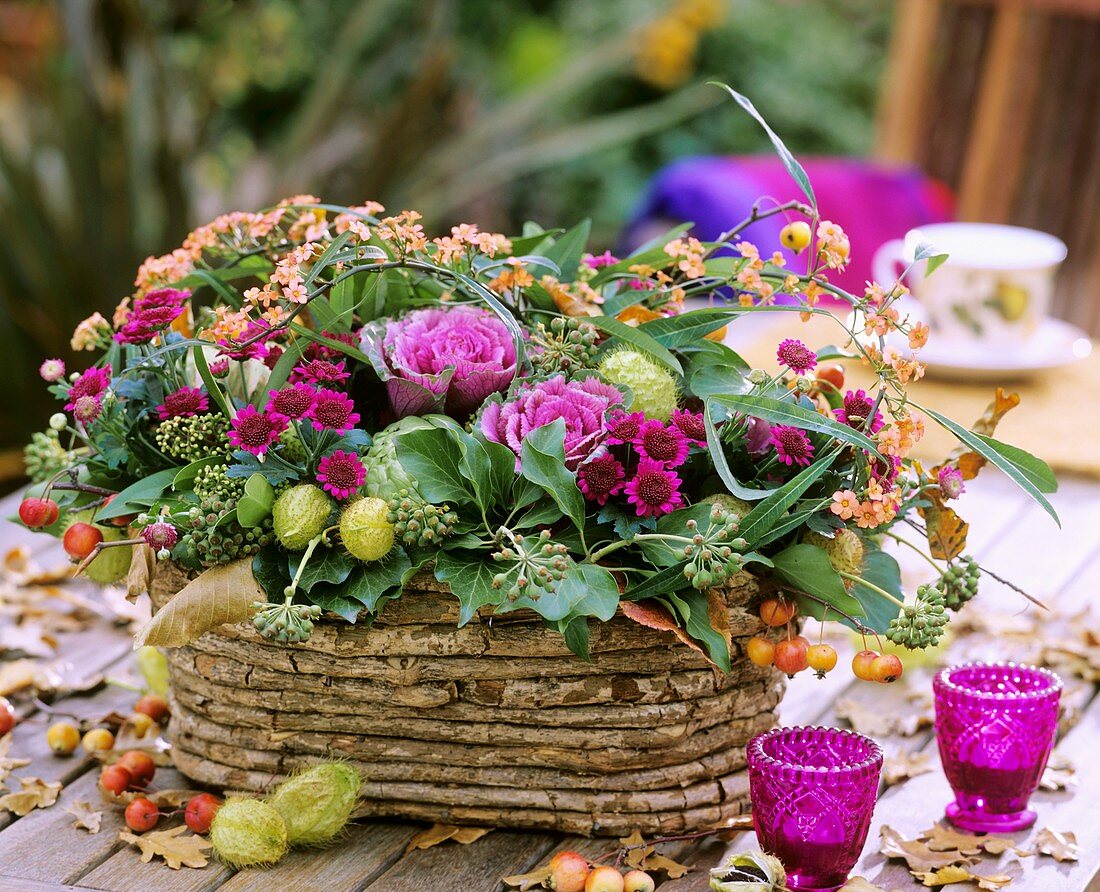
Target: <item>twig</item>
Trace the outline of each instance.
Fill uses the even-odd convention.
[[[708,259],[721,247],[736,235],[753,223],[771,216],[791,210],[795,210],[807,216],[812,216],[813,210],[799,200],[791,200],[764,211],[760,210],[759,201],[754,203],[749,216],[730,229],[718,236],[713,247],[704,254],[704,259]]]
[[[735,830],[751,830],[753,826],[751,814],[735,816],[727,826],[696,832],[664,837],[657,837],[643,842],[619,847],[591,859],[589,863],[597,863],[617,855],[616,866],[620,864],[625,854],[630,851],[676,841],[689,841],[717,835]]]

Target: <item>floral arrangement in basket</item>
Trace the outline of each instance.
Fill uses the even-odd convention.
[[[61,535],[67,552],[94,578],[108,582],[128,573],[134,543],[201,575],[142,634],[147,643],[180,643],[164,630],[184,614],[192,638],[213,625],[250,618],[262,635],[279,642],[305,641],[323,612],[368,623],[415,573],[428,568],[454,591],[464,623],[480,609],[536,611],[579,655],[586,655],[590,620],[608,621],[619,610],[643,623],[674,630],[726,670],[731,656],[721,611],[712,609],[725,581],[744,570],[769,580],[777,594],[760,605],[764,621],[789,628],[782,640],[752,639],[749,658],[790,672],[832,669],[837,656],[827,644],[811,647],[790,628],[794,612],[837,620],[911,648],[936,644],[952,612],[975,594],[981,569],[964,554],[966,526],[949,505],[985,464],[993,463],[1054,514],[1042,495],[1056,486],[1045,463],[991,437],[996,421],[1016,400],[1002,396],[971,430],[910,399],[905,386],[924,372],[916,355],[929,332],[893,307],[904,285],[869,283],[863,295],[848,294],[828,280],[847,265],[851,248],[842,228],[820,218],[805,172],[744,97],[729,91],[765,128],[806,200],[759,206],[714,243],[701,243],[680,227],[623,258],[585,253],[587,225],[550,232],[530,223],[514,238],[463,225],[432,239],[411,210],[388,216],[379,204],[340,208],[300,195],[259,213],[229,213],[192,232],[179,250],[146,261],[111,320],[96,313],[77,328],[72,346],[101,354],[90,368],[67,376],[61,360],[46,360],[41,374],[64,407],[27,449],[35,487],[19,510],[24,523]],[[794,323],[769,368],[751,368],[721,340],[728,324],[757,313],[788,311]],[[881,547],[900,528],[921,531],[939,576],[907,597],[894,559]],[[738,235],[748,224],[775,213],[789,216],[781,238],[790,252],[811,252],[807,274],[789,273],[783,252],[766,257]],[[929,423],[948,427],[962,445],[939,466],[927,468],[908,457]],[[813,351],[797,337],[798,319],[824,314],[836,321],[840,346]],[[864,651],[854,667],[861,677],[890,680],[902,672],[896,655]],[[876,376],[872,389],[848,389],[838,359],[861,363]],[[824,294],[856,311],[847,321],[818,305]],[[916,257],[933,269],[943,259],[925,246]]]

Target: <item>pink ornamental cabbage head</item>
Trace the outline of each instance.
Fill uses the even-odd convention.
[[[371,356],[376,370],[385,382],[394,412],[399,417],[443,411],[457,418],[471,414],[492,394],[506,389],[516,375],[517,359],[512,333],[493,312],[475,306],[459,305],[417,310],[389,323],[383,337],[377,329],[364,333],[364,347]]]
[[[481,416],[481,430],[487,439],[506,445],[517,455],[517,470],[523,440],[533,430],[563,418],[565,423],[565,465],[573,471],[602,444],[606,436],[606,415],[611,408],[622,404],[623,395],[617,388],[594,377],[567,382],[563,375],[551,379],[522,387],[511,400],[500,403],[489,403]]]

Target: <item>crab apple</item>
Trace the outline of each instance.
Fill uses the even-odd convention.
[[[896,654],[880,654],[871,665],[872,680],[882,683],[892,683],[901,677],[904,668],[902,662]]]
[[[32,529],[38,529],[49,526],[56,522],[59,516],[59,506],[52,499],[42,498],[26,498],[19,504],[18,515],[22,523]]]
[[[94,525],[78,521],[68,528],[64,534],[62,543],[65,551],[75,562],[85,559],[104,539],[103,533]]]
[[[876,651],[865,649],[856,654],[853,658],[852,663],[852,669],[853,673],[858,679],[866,681],[873,681],[872,665],[879,655]]]
[[[795,221],[785,225],[780,231],[780,240],[783,245],[797,254],[804,250],[810,243],[812,234],[809,224],[804,221]]]
[[[127,718],[127,722],[132,729],[135,736],[143,739],[155,723],[152,717],[144,712],[134,712]]]
[[[93,728],[85,733],[81,742],[82,747],[86,753],[90,753],[109,750],[113,747],[115,738],[113,734],[110,730],[103,728]]]
[[[832,388],[834,392],[840,392],[844,386],[845,380],[845,372],[843,366],[837,365],[828,365],[820,367],[815,370],[815,377],[818,382],[825,382]]]
[[[158,806],[149,799],[144,797],[137,797],[126,806],[124,814],[125,821],[128,827],[135,832],[141,833],[153,829],[159,821],[160,815]]]
[[[80,733],[75,726],[67,722],[56,722],[47,729],[47,743],[54,754],[65,756],[71,755],[80,743]]]
[[[759,636],[754,636],[747,642],[746,649],[747,654],[751,662],[760,667],[767,667],[772,665],[775,651],[775,647],[774,643],[767,639]]]
[[[654,892],[655,888],[654,880],[646,872],[639,870],[630,870],[624,877],[624,892]]]
[[[120,795],[133,784],[133,775],[127,767],[116,763],[105,767],[100,774],[99,785],[106,791],[116,796]]]
[[[610,866],[598,866],[589,874],[584,887],[584,892],[624,892],[624,878],[619,870]]]
[[[129,750],[122,755],[116,764],[121,765],[129,770],[132,776],[131,786],[139,788],[145,787],[153,778],[156,770],[156,766],[152,758],[146,753],[139,750]]]
[[[567,850],[555,854],[550,861],[550,888],[556,892],[584,892],[586,880],[590,873],[590,868],[586,859],[576,851]]]
[[[807,653],[807,662],[810,669],[814,670],[819,678],[824,678],[826,673],[835,668],[838,658],[836,651],[830,644],[820,643],[809,647]]]
[[[221,805],[221,800],[209,793],[201,793],[190,799],[185,808],[184,817],[185,822],[189,829],[198,834],[203,834],[207,833],[216,813]]]
[[[10,732],[17,721],[14,709],[9,700],[5,697],[0,696],[0,737]]]
[[[761,603],[759,610],[759,616],[766,625],[774,627],[784,625],[796,615],[797,608],[793,601],[788,601],[778,598],[768,598]]]
[[[167,717],[169,711],[169,707],[166,699],[158,695],[152,694],[148,694],[141,697],[133,707],[135,713],[145,714],[155,722],[160,723]]]
[[[775,647],[774,666],[791,677],[807,668],[807,654],[808,650],[805,640],[795,639],[781,640]]]

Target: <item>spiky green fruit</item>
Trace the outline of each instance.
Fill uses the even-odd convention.
[[[754,507],[753,503],[744,500],[727,493],[716,493],[701,499],[704,503],[717,505],[727,511],[733,519],[738,521],[749,513]]]
[[[288,844],[298,846],[323,846],[332,841],[346,826],[357,801],[362,784],[362,778],[355,768],[345,763],[335,762],[316,765],[289,779],[279,786],[268,800],[283,817],[286,827]]]
[[[295,551],[304,549],[308,543],[324,530],[333,509],[333,503],[329,496],[313,484],[300,484],[285,490],[276,500],[273,506],[272,513],[275,534],[280,543],[288,550]]]
[[[342,541],[348,552],[361,561],[373,561],[382,559],[388,554],[394,544],[395,534],[394,525],[388,520],[389,510],[388,503],[380,498],[368,497],[359,500],[346,507],[340,519],[339,529]]]
[[[677,405],[677,384],[671,373],[646,355],[636,350],[622,349],[608,354],[600,364],[599,371],[610,383],[627,387],[633,392],[632,410],[644,413],[647,418],[668,421]]]
[[[282,858],[288,847],[286,826],[281,813],[266,801],[251,799],[228,799],[218,810],[210,828],[209,839],[218,858],[230,867],[239,868],[273,864]]]
[[[830,538],[812,531],[806,533],[803,541],[815,545],[824,549],[833,567],[839,572],[845,572],[858,575],[863,566],[864,548],[862,540],[858,534],[847,528],[842,528],[835,531],[834,536]]]

